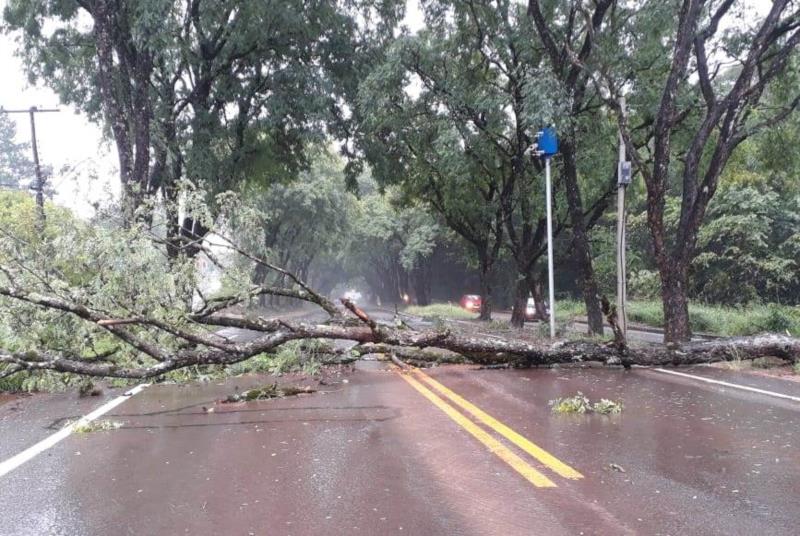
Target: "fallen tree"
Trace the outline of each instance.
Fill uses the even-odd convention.
[[[633,347],[589,341],[533,342],[511,338],[503,339],[463,335],[447,329],[422,331],[379,324],[349,301],[343,299],[343,304],[360,322],[357,326],[336,317],[325,323],[313,323],[256,317],[217,315],[193,315],[199,326],[228,326],[258,332],[259,337],[240,344],[215,335],[166,324],[159,320],[146,317],[118,319],[107,318],[97,312],[51,297],[24,293],[7,287],[0,287],[0,295],[67,312],[107,330],[123,343],[133,346],[153,360],[151,364],[134,367],[115,364],[113,354],[92,358],[81,358],[63,353],[30,351],[20,352],[0,351],[0,362],[6,365],[0,377],[23,371],[47,370],[93,376],[146,379],[156,377],[173,370],[198,365],[229,365],[247,360],[256,355],[273,351],[289,341],[320,339],[351,341],[355,343],[353,347],[336,352],[329,362],[348,362],[368,354],[396,354],[412,362],[447,361],[441,354],[426,352],[425,349],[445,350],[462,356],[469,362],[491,365],[502,363],[517,367],[545,366],[599,361],[609,365],[640,366],[686,365],[771,356],[794,362],[800,358],[800,339],[772,334],[669,345],[653,345]],[[167,332],[190,346],[172,352],[147,342],[132,332],[129,326],[145,326]]]
[[[604,311],[615,332],[614,342],[606,343],[593,340],[526,340],[520,337],[487,337],[454,328],[414,329],[400,322],[393,324],[380,324],[352,303],[343,299],[341,308],[315,290],[295,274],[247,252],[229,240],[219,237],[223,248],[239,259],[277,273],[276,281],[290,281],[290,286],[245,284],[209,297],[201,292],[194,278],[174,275],[193,273],[194,259],[187,258],[185,264],[161,263],[151,249],[164,246],[151,239],[124,242],[113,234],[112,256],[97,248],[98,235],[92,234],[82,242],[76,239],[67,262],[49,246],[3,242],[0,259],[0,338],[4,324],[17,332],[12,348],[0,348],[0,378],[31,371],[52,371],[89,376],[146,379],[187,367],[210,365],[233,365],[265,353],[271,353],[288,342],[319,339],[351,342],[332,351],[326,359],[332,363],[350,362],[370,354],[394,355],[412,363],[464,361],[486,365],[525,367],[598,361],[610,365],[682,365],[773,356],[795,363],[800,357],[800,340],[786,335],[765,335],[670,345],[631,346],[626,343],[614,321],[614,309],[605,301]],[[237,315],[227,312],[260,295],[287,296],[315,306],[326,313],[328,319],[318,322],[298,321],[287,318],[267,318],[246,312]],[[238,328],[256,333],[253,339],[243,342],[224,336],[219,328]],[[205,243],[186,244],[201,251],[223,271],[232,271]],[[231,284],[243,281],[241,265],[230,275]],[[197,299],[185,300],[187,289]]]

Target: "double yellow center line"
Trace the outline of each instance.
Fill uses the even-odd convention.
[[[524,477],[536,487],[556,487],[555,483],[544,474],[535,468],[494,437],[468,418],[423,384],[427,384],[453,403],[469,413],[476,420],[495,432],[538,461],[544,466],[560,476],[569,479],[582,479],[583,475],[540,447],[418,369],[410,368],[400,373],[401,377],[455,422],[488,448],[493,453]]]

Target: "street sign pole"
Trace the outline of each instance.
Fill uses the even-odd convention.
[[[618,181],[617,234],[617,320],[623,336],[627,336],[627,314],[626,310],[627,296],[626,257],[625,197],[626,187],[631,181],[632,170],[630,162],[626,160],[626,150],[623,135],[620,129],[619,139]],[[625,97],[620,97],[620,112],[625,115]]]
[[[547,235],[548,269],[549,312],[550,333],[550,337],[555,339],[555,310],[554,287],[553,245],[552,218],[552,196],[551,185],[550,162],[550,157],[546,155],[545,161],[546,197]]]

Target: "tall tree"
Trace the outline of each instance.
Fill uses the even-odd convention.
[[[585,194],[579,181],[579,122],[590,115],[596,120],[598,103],[590,74],[593,57],[597,52],[597,41],[601,32],[614,33],[617,28],[610,27],[606,20],[606,16],[615,0],[599,0],[584,8],[583,2],[575,1],[567,3],[548,3],[548,16],[544,15],[540,0],[529,0],[528,13],[535,25],[538,37],[567,98],[568,119],[562,122],[559,130],[561,137],[562,172],[573,241],[573,259],[581,276],[583,296],[586,307],[590,333],[603,334],[603,320],[600,303],[598,286],[592,263],[592,252],[588,235],[588,225],[584,207]],[[606,199],[611,189],[603,188],[598,201],[593,203],[595,210],[590,211],[595,215],[606,206]],[[598,167],[595,161],[588,175],[598,177]],[[571,61],[569,55],[575,55]]]
[[[397,187],[389,187],[383,192],[379,191],[372,180],[362,177],[359,182],[362,195],[358,202],[352,218],[352,233],[348,240],[349,244],[345,253],[351,274],[364,277],[374,297],[385,304],[402,302],[405,296],[419,305],[430,304],[431,282],[431,261],[436,248],[444,242],[444,230],[424,207],[406,202]]]
[[[25,57],[30,77],[55,88],[64,102],[75,104],[106,125],[116,145],[123,191],[123,212],[129,221],[156,192],[174,202],[181,178],[205,182],[211,192],[225,189],[244,175],[260,173],[264,180],[285,179],[307,166],[305,144],[330,132],[341,132],[348,116],[345,103],[355,86],[356,60],[387,35],[403,10],[400,1],[333,2],[296,0],[274,4],[241,0],[163,0],[143,3],[126,0],[11,0],[4,11],[6,29],[22,34],[20,52]],[[177,213],[171,213],[173,235],[178,229]]]
[[[762,106],[762,98],[792,72],[788,71],[800,42],[800,5],[790,0],[774,0],[764,16],[753,15],[751,24],[734,21],[736,8],[747,7],[734,0],[682,0],[670,3],[646,1],[637,6],[640,16],[633,17],[619,54],[648,54],[658,68],[636,71],[621,62],[605,65],[597,70],[613,97],[631,91],[645,128],[633,129],[621,114],[620,124],[629,154],[644,178],[647,189],[647,215],[654,253],[662,284],[662,296],[665,318],[665,339],[670,342],[688,340],[690,336],[688,312],[689,268],[696,253],[699,232],[708,206],[717,189],[720,177],[735,149],[747,138],[786,119],[800,103],[800,94],[796,91],[779,106]],[[668,190],[680,191],[680,212],[674,232],[669,232],[664,222]],[[664,55],[662,36],[669,39],[670,53]],[[650,144],[645,152],[637,151],[636,146]],[[608,101],[611,106],[617,106],[613,98]]]
[[[351,231],[351,214],[355,208],[355,197],[346,191],[342,161],[338,157],[323,150],[317,150],[309,169],[300,173],[295,181],[266,185],[259,183],[251,184],[244,188],[236,210],[231,210],[232,233],[239,237],[239,243],[271,262],[292,271],[305,281],[311,282],[312,276],[321,276],[321,272],[329,268],[330,262],[347,243],[346,238]],[[287,275],[268,270],[262,265],[257,265],[252,275],[253,282],[259,285],[273,284],[283,286],[288,284]],[[260,296],[261,305],[279,304],[279,296]]]
[[[424,3],[429,27],[416,35],[398,39],[384,64],[375,70],[362,89],[363,114],[369,119],[364,123],[374,137],[365,141],[366,151],[379,177],[401,182],[443,216],[443,221],[473,247],[480,267],[484,299],[483,319],[490,318],[492,269],[505,242],[516,260],[521,283],[530,282],[531,289],[537,289],[535,265],[543,253],[544,223],[540,191],[541,175],[530,155],[534,133],[556,115],[552,82],[546,71],[537,67],[541,55],[533,47],[532,31],[526,23],[525,9],[512,1],[502,1],[493,7],[475,2],[432,1]],[[525,285],[521,285],[516,318],[524,321]]]

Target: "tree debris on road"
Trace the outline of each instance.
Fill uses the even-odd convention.
[[[301,394],[309,394],[317,391],[309,387],[281,386],[274,382],[273,384],[258,388],[253,388],[243,392],[234,394],[221,401],[223,403],[233,403],[258,400],[263,400],[277,398],[283,398],[291,396],[295,396]]]

